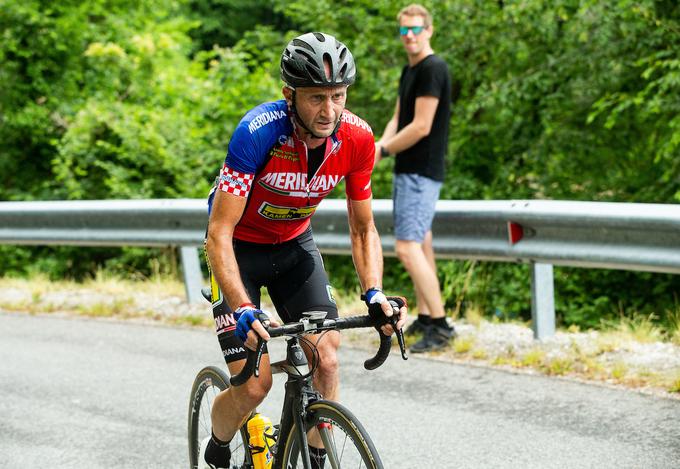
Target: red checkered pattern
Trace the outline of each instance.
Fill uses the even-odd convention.
[[[230,168],[225,164],[222,169],[218,186],[219,190],[232,194],[236,196],[245,197],[249,194],[252,184],[254,178],[254,174],[241,173]]]

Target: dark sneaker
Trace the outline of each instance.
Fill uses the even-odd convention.
[[[426,327],[427,328],[422,339],[411,346],[410,351],[412,353],[421,353],[431,351],[442,350],[450,345],[450,340],[456,336],[455,329],[453,328],[444,328],[432,325]]]
[[[424,334],[428,326],[416,318],[404,331],[404,336],[409,337],[414,336],[420,334]]]

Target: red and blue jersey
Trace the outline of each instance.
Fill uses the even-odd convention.
[[[248,199],[243,215],[235,228],[234,237],[239,240],[267,244],[274,244],[291,240],[305,231],[310,223],[310,218],[323,198],[329,194],[340,181],[345,180],[347,197],[352,200],[364,200],[371,197],[370,177],[374,163],[374,141],[371,129],[368,124],[347,110],[342,113],[340,129],[326,141],[324,158],[316,171],[308,181],[307,146],[296,135],[285,99],[259,105],[247,113],[236,128],[228,146],[228,152],[215,188]],[[208,203],[211,208],[213,195],[212,192]]]

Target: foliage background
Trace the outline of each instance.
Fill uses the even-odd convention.
[[[53,2],[41,0],[0,0],[0,200],[204,197],[220,167],[231,132],[243,114],[255,104],[280,97],[277,58],[288,40],[301,32],[319,29],[336,35],[352,49],[359,67],[358,81],[350,93],[348,107],[368,121],[379,136],[393,109],[398,78],[405,59],[396,31],[395,15],[405,3],[392,0],[304,1],[186,0],[94,0]],[[449,63],[453,80],[453,101],[447,176],[441,197],[452,199],[496,199],[527,198],[668,203],[680,202],[680,6],[673,0],[513,0],[445,0],[425,3],[435,18],[434,50]],[[678,312],[678,276],[641,273],[556,268],[557,309],[562,323],[588,327],[621,314],[655,315],[660,321]],[[103,267],[129,276],[175,272],[176,260],[172,250],[120,249],[33,248],[0,246],[0,273],[15,275],[46,272],[55,277],[83,278]],[[476,307],[488,315],[526,319],[530,314],[528,266],[490,263],[441,262],[439,272],[449,308]],[[327,264],[339,289],[356,289],[355,276],[347,258],[332,257]],[[407,275],[393,258],[386,261],[386,287],[411,294]],[[373,184],[376,198],[390,198],[392,162],[386,161],[377,170]]]

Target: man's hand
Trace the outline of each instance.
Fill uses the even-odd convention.
[[[390,318],[396,314],[398,319],[396,325],[397,329],[402,329],[407,317],[407,304],[405,298],[401,297],[386,297],[380,289],[376,288],[370,288],[363,296],[368,307],[371,308],[371,305],[379,305],[386,317]],[[381,328],[382,332],[386,335],[392,335],[394,332],[392,325],[388,323],[383,325]],[[393,307],[390,300],[398,305],[398,309]]]
[[[254,305],[241,305],[234,313],[234,317],[237,321],[235,335],[244,342],[244,346],[252,351],[256,350],[258,341],[258,336],[267,342],[270,338],[266,329],[269,325],[278,326],[277,322],[271,319],[271,314],[256,308]]]
[[[382,158],[381,153],[382,144],[381,141],[379,141],[375,143],[375,144],[374,167],[379,163]]]

